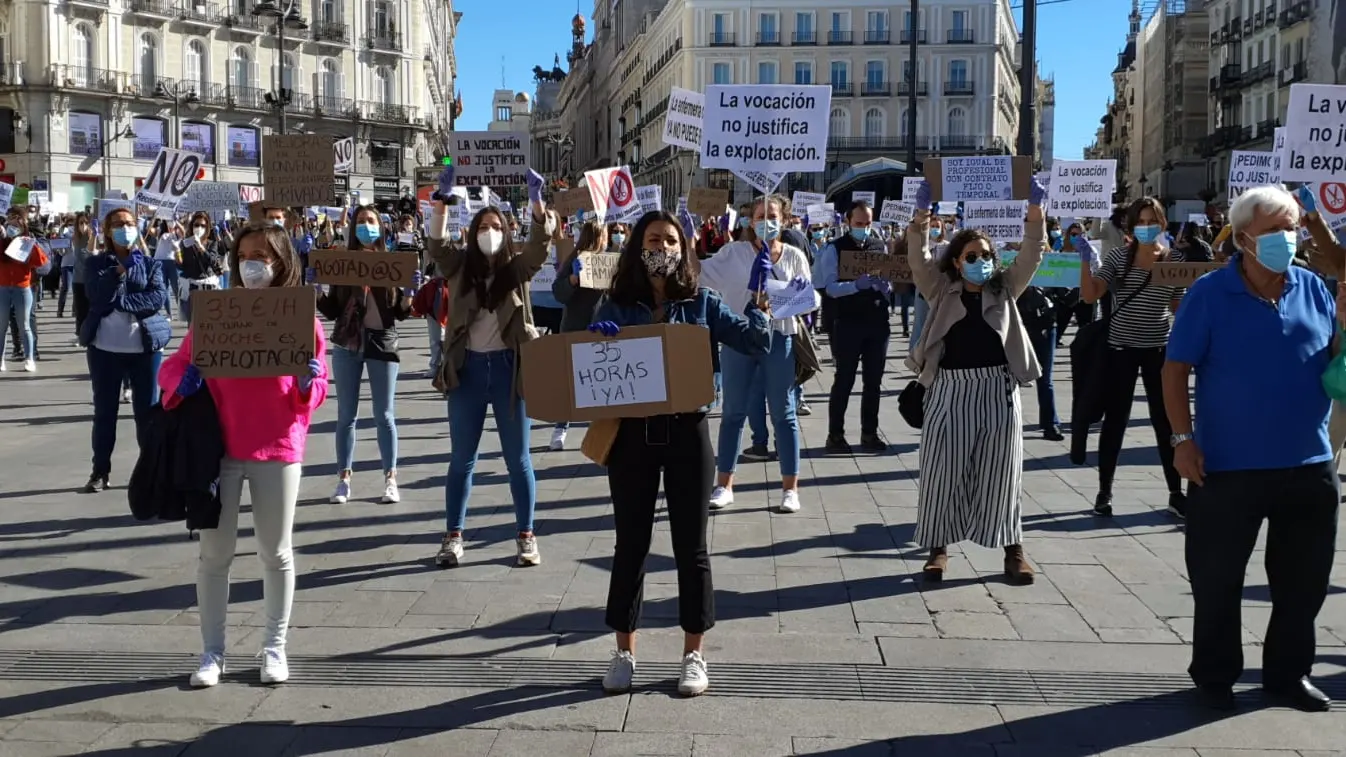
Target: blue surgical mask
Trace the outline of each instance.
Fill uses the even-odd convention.
[[[1294,257],[1297,244],[1297,235],[1290,231],[1277,231],[1261,235],[1256,238],[1256,259],[1262,266],[1275,273],[1285,273],[1289,268]]]
[[[122,226],[112,230],[112,240],[118,247],[129,248],[136,243],[139,237],[138,229],[134,226]]]
[[[1058,230],[1053,230],[1049,232],[1050,238],[1054,241],[1059,241],[1062,237],[1062,233]]]
[[[759,240],[769,242],[773,241],[780,237],[781,231],[781,222],[774,220],[757,221],[754,225],[754,230],[755,234]]]
[[[625,235],[621,233],[614,233],[610,235],[611,244],[617,247],[621,247],[624,243],[625,239]]]
[[[285,226],[285,221],[282,217],[281,219],[272,219],[271,223],[274,227],[283,229]]]
[[[851,228],[849,232],[854,240],[862,243],[867,241],[872,230],[868,227],[858,227],[856,228]]]
[[[368,223],[363,223],[356,226],[356,237],[361,244],[370,245],[374,244],[380,237],[380,230],[378,224]]]
[[[451,241],[458,242],[462,240],[462,233],[460,229],[456,229],[449,232],[449,236]]]
[[[984,258],[980,258],[973,262],[963,261],[962,266],[963,276],[970,283],[976,285],[983,285],[995,273],[995,264],[993,260]]]
[[[816,230],[812,232],[812,236],[815,240],[817,239],[821,239],[824,237],[824,233],[820,230]]]
[[[738,226],[741,228],[747,228],[752,220],[746,217],[740,217],[738,220]]]
[[[1158,225],[1142,225],[1136,226],[1133,230],[1133,235],[1137,242],[1141,244],[1154,244],[1158,239],[1162,228]]]

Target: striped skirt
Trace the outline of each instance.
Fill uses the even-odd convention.
[[[967,540],[992,549],[1021,543],[1021,506],[1023,459],[1021,402],[1017,385],[1004,366],[1000,367],[938,371],[926,397],[919,455],[920,478],[915,542],[924,547],[941,547]]]

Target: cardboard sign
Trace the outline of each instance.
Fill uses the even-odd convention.
[[[583,331],[551,335],[527,342],[522,348],[523,390],[530,418],[550,422],[586,421],[607,418],[644,417],[694,411],[715,401],[709,330],[691,324],[661,324],[624,328],[615,339]]]
[[[1024,156],[989,156],[999,161],[1008,161],[1010,171],[1008,196],[991,198],[971,197],[966,199],[1029,199],[1032,175],[1032,159]],[[930,185],[932,200],[954,202],[962,198],[950,197],[944,186],[945,174],[944,165],[946,161],[967,161],[975,158],[929,158],[924,161],[924,180]],[[971,194],[986,194],[991,192],[980,185],[987,182],[974,181],[979,174],[973,174],[974,167],[981,166],[981,170],[987,170],[983,164],[965,164],[961,162],[955,164],[954,176],[959,180],[951,189]],[[996,191],[1004,194],[1002,174],[988,174],[995,180]],[[907,193],[907,179],[904,179],[904,201]],[[914,201],[915,189],[911,189],[911,194]],[[914,187],[919,187],[919,178]]]
[[[579,255],[582,267],[580,274],[580,286],[589,289],[605,290],[610,289],[621,253],[599,252],[586,252]]]
[[[188,190],[195,181],[202,167],[201,156],[195,153],[164,147],[160,151],[135,198],[136,203],[173,211],[187,194]]]
[[[581,211],[594,212],[594,204],[587,186],[559,192],[553,201],[553,205],[557,213],[565,217],[570,217]]]
[[[622,222],[642,213],[629,167],[623,166],[585,172],[584,177],[589,189],[589,194],[593,201],[593,210],[604,223]]]
[[[183,201],[179,203],[178,210],[186,212],[202,211],[211,212],[228,210],[236,212],[239,208],[240,185],[236,183],[208,181],[194,181]]]
[[[1210,272],[1223,267],[1225,263],[1212,262],[1208,263],[1168,262],[1156,262],[1148,286],[1189,286],[1202,276]]]
[[[527,133],[480,131],[460,131],[452,133],[452,151],[456,185],[467,187],[526,187],[531,139]]]
[[[192,361],[205,377],[262,377],[307,375],[315,350],[315,292],[310,286],[255,289],[199,290],[192,292],[191,325],[193,336]]]
[[[687,204],[688,208],[692,213],[702,217],[718,217],[724,215],[729,201],[729,192],[725,189],[703,187],[690,189]]]
[[[906,254],[892,254],[885,252],[839,251],[838,280],[853,281],[866,274],[893,282],[911,282],[911,273]]]
[[[418,266],[418,256],[407,252],[379,252],[360,250],[329,249],[325,250],[314,250],[309,253],[309,265],[315,271],[315,282],[320,284],[380,287],[412,287]]]
[[[794,172],[821,172],[826,168],[828,132],[832,87],[827,85],[730,84],[708,86],[707,91],[700,167],[771,173]]]
[[[263,193],[268,206],[285,208],[329,204],[333,197],[334,154],[330,135],[264,135],[263,140]]]
[[[703,120],[705,105],[705,95],[673,86],[669,96],[666,112],[666,120],[661,140],[667,145],[695,151],[701,151]]]
[[[339,173],[348,173],[354,169],[355,159],[354,137],[347,137],[333,142],[334,164],[334,172]]]
[[[1010,156],[946,157],[940,160],[941,174],[941,194],[934,195],[934,199],[953,202],[968,201],[1003,201],[1012,199],[1012,165]]]

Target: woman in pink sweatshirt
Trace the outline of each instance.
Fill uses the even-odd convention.
[[[169,407],[207,385],[217,409],[226,453],[221,465],[219,487],[222,510],[218,528],[201,532],[197,582],[198,605],[204,650],[198,670],[189,679],[193,687],[215,686],[225,669],[224,654],[230,567],[236,550],[240,502],[244,480],[248,482],[258,555],[264,567],[263,588],[267,630],[262,653],[261,682],[268,684],[282,683],[290,677],[284,647],[295,587],[291,540],[306,442],[311,416],[327,397],[326,345],[321,326],[315,318],[315,351],[306,375],[259,378],[203,378],[191,361],[193,334],[190,328],[176,352],[164,361],[158,377]],[[304,287],[302,265],[284,229],[247,227],[236,237],[230,262],[231,278],[247,288]]]

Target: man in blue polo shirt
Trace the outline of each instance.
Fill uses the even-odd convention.
[[[1327,592],[1334,554],[1340,490],[1328,436],[1329,400],[1320,381],[1333,353],[1338,328],[1336,299],[1319,277],[1292,264],[1301,212],[1293,197],[1279,186],[1262,186],[1242,194],[1228,212],[1238,253],[1226,266],[1201,278],[1190,288],[1175,316],[1163,372],[1163,389],[1178,472],[1194,484],[1188,506],[1185,553],[1195,607],[1192,659],[1189,673],[1206,703],[1225,710],[1234,707],[1232,687],[1242,673],[1241,600],[1245,570],[1264,519],[1269,522],[1265,559],[1273,607],[1263,650],[1264,692],[1302,711],[1326,711],[1331,702],[1309,679],[1315,653],[1315,620]],[[1188,400],[1188,376],[1195,369],[1195,427]]]

